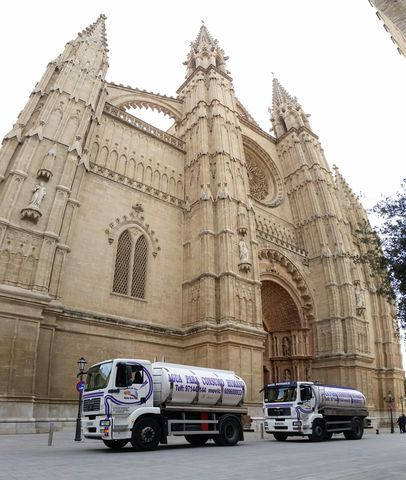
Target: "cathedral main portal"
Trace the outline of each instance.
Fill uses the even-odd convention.
[[[264,383],[304,379],[311,380],[311,371],[313,352],[312,334],[306,320],[299,300],[296,296],[293,288],[283,284],[278,278],[263,280],[261,289],[263,321],[264,328],[267,333],[264,354]]]

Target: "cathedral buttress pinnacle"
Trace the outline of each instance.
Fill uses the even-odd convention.
[[[196,68],[201,67],[206,69],[210,66],[214,66],[224,73],[227,73],[225,61],[229,58],[224,55],[224,51],[219,46],[217,40],[212,37],[204,23],[202,23],[199,32],[195,41],[191,43],[191,49],[188,55],[187,59],[184,63],[187,67],[187,73],[186,78],[190,76]]]
[[[291,96],[287,91],[280,83],[277,78],[273,77],[272,109],[268,109],[271,114],[271,121],[273,126],[273,130],[277,138],[283,135],[291,128],[298,128],[305,127],[310,130],[310,126],[308,120],[308,115],[306,115],[296,97]]]

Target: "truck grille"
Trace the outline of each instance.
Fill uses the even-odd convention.
[[[286,417],[287,416],[289,417],[291,414],[291,409],[289,408],[275,407],[277,408],[268,408],[268,416],[272,417],[277,416],[279,417],[282,416]]]
[[[83,411],[86,412],[92,411],[96,411],[100,410],[100,398],[92,398],[90,399],[85,399],[83,403]]]

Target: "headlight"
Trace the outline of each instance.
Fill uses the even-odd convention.
[[[100,420],[100,426],[110,426],[110,420]]]
[[[301,421],[293,421],[293,426],[300,426],[302,424]]]

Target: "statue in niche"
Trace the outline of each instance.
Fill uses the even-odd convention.
[[[284,372],[283,376],[285,381],[287,381],[291,380],[291,373],[290,369],[285,369]]]
[[[291,356],[291,343],[289,338],[285,336],[282,340],[282,352],[283,356]]]
[[[240,258],[241,263],[249,263],[249,255],[248,248],[246,243],[242,238],[239,242],[239,246]]]
[[[357,315],[361,315],[365,309],[366,308],[365,303],[365,297],[364,292],[361,288],[360,282],[356,282],[355,285],[355,297],[356,309]]]
[[[34,189],[32,198],[28,207],[37,210],[41,209],[40,208],[40,206],[46,194],[46,190],[43,182],[38,183],[40,184],[36,184]]]

